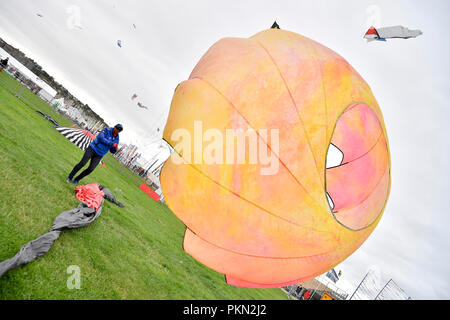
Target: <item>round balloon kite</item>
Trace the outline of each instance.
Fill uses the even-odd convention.
[[[307,281],[331,269],[352,254],[367,239],[381,218],[390,190],[390,156],[386,131],[381,111],[368,85],[346,60],[328,48],[306,37],[281,29],[268,29],[247,39],[225,38],[214,44],[203,56],[188,79],[176,87],[163,137],[176,150],[162,168],[161,183],[166,202],[174,213],[186,226],[184,250],[203,264],[225,275],[228,284],[246,287],[279,287]],[[336,163],[330,164],[326,157],[331,149],[342,155]]]

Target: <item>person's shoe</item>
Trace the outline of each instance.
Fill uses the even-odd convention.
[[[74,179],[69,179],[71,178],[67,177],[66,181],[70,183],[72,183],[78,185],[78,181]]]

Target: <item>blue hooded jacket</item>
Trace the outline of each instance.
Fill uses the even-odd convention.
[[[91,142],[90,145],[93,150],[99,155],[103,157],[109,150],[112,154],[116,152],[115,148],[112,146],[116,143],[119,144],[119,132],[114,139],[113,135],[112,132],[113,132],[113,128],[105,128],[97,135],[96,139]]]

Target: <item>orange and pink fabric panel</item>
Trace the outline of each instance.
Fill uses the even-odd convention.
[[[173,212],[187,227],[184,240],[184,250],[206,266],[226,275],[227,282],[232,285],[248,287],[279,287],[309,280],[329,270],[347,258],[368,238],[381,218],[390,191],[390,160],[388,140],[381,110],[368,85],[346,60],[330,49],[306,37],[285,30],[268,29],[247,39],[225,38],[214,44],[202,57],[187,80],[179,84],[175,91],[163,137],[174,147],[175,151],[163,167],[160,178],[165,201]],[[262,175],[268,163],[248,161],[252,150],[249,144],[245,145],[245,162],[226,162],[196,161],[198,146],[193,138],[189,143],[191,154],[178,148],[180,128],[194,138],[200,122],[203,132],[212,132],[225,138],[228,129],[246,132],[251,129],[258,133],[255,139],[259,148],[276,159],[276,170]],[[326,168],[327,153],[331,143],[344,154],[342,164]],[[232,147],[224,143],[220,153],[226,156]],[[269,134],[262,134],[263,130],[277,133],[276,140]],[[203,152],[209,146],[205,138]],[[330,207],[327,194],[335,205]]]

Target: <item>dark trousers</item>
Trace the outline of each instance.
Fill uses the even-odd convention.
[[[77,176],[74,180],[79,181],[86,176],[92,172],[97,166],[102,158],[103,157],[99,155],[89,146],[85,151],[83,157],[79,163],[75,165],[73,169],[70,173],[68,177],[72,180],[74,175],[90,160],[90,163],[87,169],[86,169]]]

